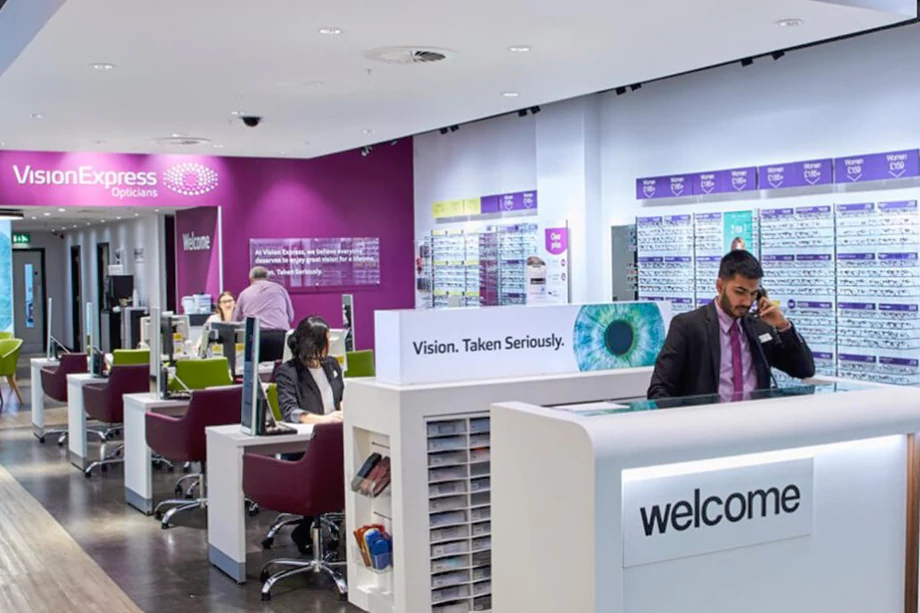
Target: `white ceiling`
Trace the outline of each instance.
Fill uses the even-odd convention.
[[[43,231],[66,232],[77,230],[88,227],[108,223],[119,223],[130,219],[169,214],[174,214],[179,208],[168,207],[153,209],[149,207],[89,207],[83,208],[71,207],[63,208],[41,207],[19,207],[15,209],[22,212],[25,218],[11,222],[14,231],[38,232]]]
[[[206,137],[222,147],[200,146],[190,151],[219,155],[313,157],[680,72],[901,21],[902,16],[811,0],[470,0],[455,2],[399,0],[161,0],[150,2],[115,0],[68,0],[0,79],[0,139],[8,149],[69,150],[174,153],[190,149],[153,144],[152,139],[177,134]],[[441,47],[457,53],[452,59],[435,65],[393,66],[364,59],[365,50],[401,45]],[[261,127],[248,129],[230,115],[235,109],[266,117]],[[781,28],[774,23],[787,17],[805,20],[798,28]],[[96,61],[117,64],[117,69],[103,72],[88,67]],[[328,36],[317,33],[324,25],[342,28],[342,35]],[[509,53],[510,45],[532,45],[530,53]],[[520,92],[517,98],[502,97],[505,91]],[[32,112],[46,115],[44,120],[29,119]]]

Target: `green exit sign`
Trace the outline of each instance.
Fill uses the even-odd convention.
[[[14,232],[12,235],[12,243],[15,245],[29,245],[31,237],[30,238],[30,233]]]

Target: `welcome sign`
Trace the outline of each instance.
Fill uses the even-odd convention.
[[[637,301],[605,304],[578,305],[516,306],[456,309],[379,311],[375,315],[375,345],[378,355],[377,380],[393,384],[412,384],[498,378],[653,366],[663,345],[670,318],[670,304]]]

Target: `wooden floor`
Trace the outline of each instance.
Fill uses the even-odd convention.
[[[259,544],[275,514],[268,510],[247,521],[247,583],[240,586],[209,564],[205,512],[198,511],[176,515],[174,528],[162,530],[159,523],[124,504],[123,468],[117,466],[88,480],[67,461],[67,449],[50,440],[42,446],[32,434],[29,415],[29,388],[22,386],[27,406],[13,407],[7,402],[3,413],[10,421],[17,412],[27,427],[0,429],[0,593],[0,613],[77,611],[93,613],[111,611],[160,613],[263,612],[357,613],[361,610],[339,601],[336,590],[324,576],[298,576],[275,587],[272,602],[261,603],[258,576],[261,564],[275,557],[299,557],[286,532],[277,537],[274,549],[264,552]],[[172,498],[174,482],[182,473],[154,472],[154,500]],[[98,447],[91,443],[88,451],[93,457]]]
[[[0,612],[36,612],[73,610],[74,603],[80,603],[80,610],[98,613],[128,613],[140,610],[131,600],[54,519],[4,468],[0,465]]]

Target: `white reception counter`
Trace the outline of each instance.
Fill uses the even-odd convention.
[[[521,403],[492,405],[492,575],[494,611],[644,613],[655,611],[765,613],[769,612],[898,613],[917,610],[918,518],[920,511],[920,450],[914,433],[920,432],[920,388],[865,387],[839,382],[732,404],[707,404],[711,399],[673,408],[643,403],[608,402],[550,408]]]

